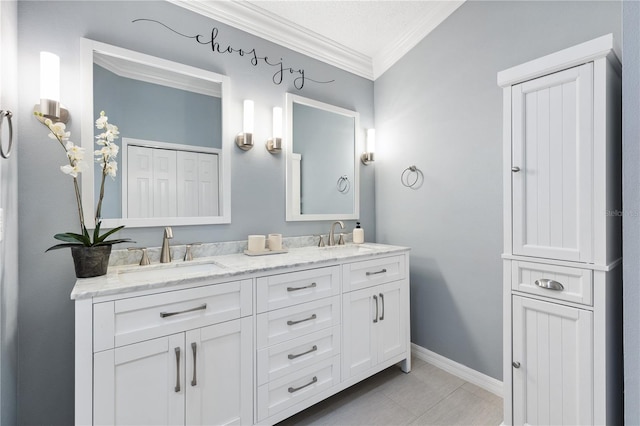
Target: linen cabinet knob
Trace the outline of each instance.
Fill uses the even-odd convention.
[[[520,368],[520,363],[515,361],[513,363],[512,361],[512,366],[517,369]]]

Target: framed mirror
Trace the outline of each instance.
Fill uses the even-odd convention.
[[[287,121],[286,144],[286,221],[338,220],[354,220],[359,218],[359,164],[357,152],[359,145],[359,113],[322,102],[287,93],[286,98]]]
[[[83,146],[88,157],[97,149],[94,137],[96,133],[95,122],[101,111],[105,111],[110,123],[118,126],[121,135],[116,141],[120,148],[118,159],[118,171],[115,179],[106,178],[102,214],[102,227],[109,228],[124,225],[131,227],[171,226],[230,223],[230,152],[233,139],[226,124],[229,108],[229,77],[219,74],[88,39],[81,39],[81,60],[83,97],[81,130]],[[99,167],[81,173],[83,206],[85,214],[94,214],[99,194],[101,173]]]

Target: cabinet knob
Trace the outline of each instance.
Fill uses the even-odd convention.
[[[520,170],[520,168],[516,166],[515,166],[511,168],[512,172],[519,172]]]
[[[512,366],[517,369],[520,368],[520,363],[516,361],[514,361],[513,363],[512,361]]]

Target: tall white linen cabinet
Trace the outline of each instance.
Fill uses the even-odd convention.
[[[607,35],[497,73],[498,83],[503,89],[504,117],[504,345],[504,424],[577,425],[600,424],[622,424],[622,354],[621,145],[621,65],[615,53],[613,35]]]

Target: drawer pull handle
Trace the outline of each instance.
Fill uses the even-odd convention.
[[[366,276],[376,275],[377,274],[386,273],[388,269],[384,268],[382,270],[374,272],[366,272]]]
[[[375,302],[376,312],[375,310],[375,315],[373,321],[373,323],[377,323],[378,321],[379,308],[378,307],[378,299],[377,295],[373,295],[373,298]]]
[[[558,291],[562,291],[564,290],[564,286],[560,283],[556,281],[549,279],[539,279],[534,282],[535,284],[536,285],[542,288],[552,290]]]
[[[381,312],[381,314],[379,318],[380,321],[384,320],[384,313],[385,309],[384,300],[384,296],[381,292],[379,295],[381,302],[382,307]]]
[[[197,345],[194,341],[193,343],[192,341],[191,346],[193,354],[193,377],[191,382],[191,386],[196,386],[197,384],[197,379],[196,381],[197,373],[197,364],[196,360],[197,354]]]
[[[297,324],[308,321],[313,320],[317,318],[317,314],[313,314],[309,317],[301,320],[294,321],[292,320],[288,320],[287,323],[289,326]]]
[[[193,308],[177,312],[161,312],[160,315],[161,318],[164,318],[176,315],[192,312],[200,310],[206,310],[207,306],[206,302],[200,306]]]
[[[177,394],[181,390],[180,383],[180,347],[176,347],[175,349],[176,363],[176,386],[175,384],[174,390]]]
[[[292,360],[304,355],[317,351],[317,345],[314,345],[311,349],[305,352],[298,354],[290,354],[288,355],[288,359]]]
[[[301,287],[287,287],[287,291],[290,292],[306,289],[313,288],[314,288],[318,285],[314,282],[309,285]]]
[[[521,365],[519,362],[515,361],[512,364],[513,367],[517,369],[519,369]]]
[[[314,376],[312,380],[308,383],[302,386],[296,388],[292,387],[289,387],[288,390],[289,393],[293,393],[305,388],[317,382],[318,381],[317,376]]]

